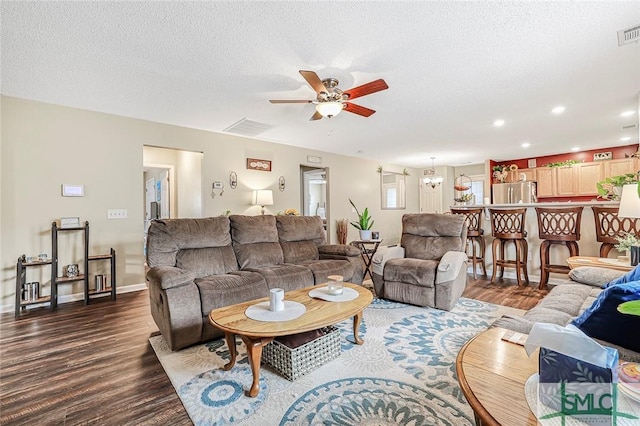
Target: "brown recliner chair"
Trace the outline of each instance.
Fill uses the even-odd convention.
[[[451,310],[466,287],[468,258],[465,252],[467,227],[463,215],[425,214],[405,214],[402,219],[403,227],[400,247],[380,247],[373,260],[373,278],[376,294],[380,297],[400,302],[446,310]]]

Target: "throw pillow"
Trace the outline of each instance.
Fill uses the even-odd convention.
[[[633,281],[640,281],[640,264],[634,268],[634,269],[617,278],[610,281],[601,288],[606,288],[610,286]]]
[[[590,337],[603,340],[640,353],[640,340],[637,333],[640,328],[640,316],[624,314],[617,311],[617,307],[622,303],[633,300],[640,300],[640,281],[632,281],[611,286],[602,291],[592,305],[578,317],[571,322]]]

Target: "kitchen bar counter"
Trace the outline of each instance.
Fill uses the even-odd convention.
[[[484,230],[484,235],[487,251],[485,256],[488,276],[491,277],[492,263],[492,245],[491,226],[488,208],[504,209],[527,208],[527,212],[525,220],[525,228],[527,232],[528,250],[528,270],[530,281],[539,282],[540,272],[540,247],[541,241],[538,235],[537,216],[535,207],[555,207],[559,208],[566,207],[583,206],[580,231],[581,237],[578,242],[580,255],[598,257],[599,253],[600,243],[596,241],[594,213],[590,206],[619,206],[619,201],[591,201],[587,202],[554,202],[505,204],[455,205],[450,208],[463,209],[484,208],[485,212],[481,226]],[[550,251],[550,260],[552,264],[566,264],[566,260],[569,256],[569,250],[563,245],[554,244]],[[567,279],[567,275],[551,273],[549,283],[558,283]],[[507,256],[511,259],[515,258],[514,244],[507,244]],[[513,268],[506,268],[504,276],[510,278],[515,277]],[[625,253],[619,253],[615,249],[610,252],[609,257],[614,258]]]

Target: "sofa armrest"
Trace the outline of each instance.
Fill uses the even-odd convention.
[[[404,248],[398,245],[393,245],[391,246],[382,246],[378,248],[372,259],[371,269],[373,273],[383,276],[383,272],[385,263],[389,260],[399,258],[404,258],[405,253]]]
[[[160,266],[149,269],[146,276],[149,282],[155,282],[160,288],[164,290],[178,287],[193,283],[195,278],[194,274],[186,270],[175,267],[165,266]]]
[[[608,268],[595,267],[589,266],[581,266],[571,270],[569,273],[569,277],[572,281],[597,287],[600,287],[612,280],[624,275],[625,271],[620,271]]]
[[[460,271],[464,266],[465,270],[468,259],[466,252],[456,251],[449,251],[444,254],[438,265],[435,280],[435,284],[438,284],[454,280],[459,275]]]
[[[356,257],[360,255],[360,252],[357,247],[349,245],[337,244],[332,245],[326,245],[318,246],[318,251],[320,255],[320,258],[323,258],[323,255],[332,256],[333,259],[337,256]]]

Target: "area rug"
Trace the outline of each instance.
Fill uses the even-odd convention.
[[[364,424],[387,425],[474,425],[473,414],[458,386],[455,371],[455,360],[459,350],[465,342],[488,327],[496,319],[505,313],[522,314],[520,310],[462,298],[450,312],[428,308],[422,308],[375,298],[373,302],[364,312],[360,335],[366,342],[361,346],[351,344],[348,339],[353,338],[352,319],[336,325],[341,331],[342,353],[340,357],[291,382],[263,365],[261,369],[259,395],[255,398],[245,397],[243,390],[250,387],[252,378],[244,344],[238,343],[239,358],[231,371],[220,370],[230,359],[224,338],[176,352],[171,352],[162,336],[153,336],[150,341],[185,408],[195,425],[230,425],[234,424],[261,425],[359,425]]]

